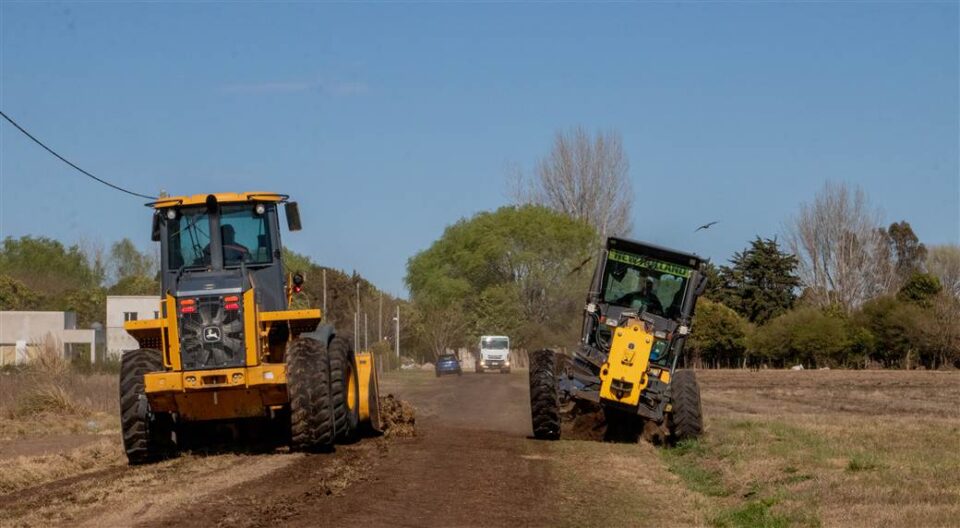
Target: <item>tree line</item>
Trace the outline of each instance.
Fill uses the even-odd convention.
[[[107,249],[99,244],[86,242],[67,246],[59,241],[44,237],[23,236],[19,238],[7,237],[0,246],[0,310],[38,310],[69,311],[76,312],[79,326],[88,327],[94,323],[104,323],[106,295],[132,295],[157,294],[159,299],[158,256],[149,252],[142,252],[127,238],[114,243]]]
[[[105,248],[97,244],[81,243],[70,245],[45,237],[24,236],[19,238],[7,237],[0,245],[0,310],[36,310],[71,311],[77,313],[78,325],[85,328],[95,323],[104,323],[107,295],[156,295],[160,299],[159,254],[155,251],[141,251],[130,239],[122,239]],[[350,273],[316,264],[307,257],[285,249],[284,262],[288,272],[301,272],[306,278],[302,292],[294,298],[294,307],[321,307],[324,294],[323,276],[326,274],[327,320],[334,323],[340,333],[363,344],[363,326],[354,337],[354,313],[367,314],[369,343],[374,343],[379,337],[380,302],[382,298],[384,318],[384,333],[392,337],[392,316],[397,305],[403,301],[383,292],[355,271]],[[356,302],[359,287],[360,305]]]
[[[863,190],[829,181],[809,203],[800,204],[798,212],[785,223],[783,239],[758,236],[723,265],[706,264],[711,286],[699,304],[684,362],[701,367],[769,366],[931,368],[960,367],[960,245],[925,246],[906,220],[885,225]],[[628,174],[629,164],[616,132],[587,133],[580,127],[556,134],[550,153],[537,162],[532,173],[513,172],[513,205],[475,215],[451,225],[435,243],[409,260],[406,279],[418,325],[413,330],[419,347],[429,356],[474,343],[478,335],[498,333],[514,336],[514,343],[522,347],[575,345],[595,249],[609,235],[629,235],[632,203]]]

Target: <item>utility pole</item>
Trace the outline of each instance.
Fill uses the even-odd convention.
[[[359,345],[360,339],[360,323],[359,316],[361,307],[360,304],[360,285],[359,280],[356,283],[356,298],[355,317],[354,340],[355,346]]]
[[[381,290],[379,293],[379,300],[378,323],[378,341],[383,341],[382,328],[382,322],[383,300],[383,293]]]
[[[396,321],[395,330],[395,342],[396,354],[398,361],[399,366],[400,352],[399,332],[400,320],[400,316],[399,303],[396,308],[396,312],[395,323]]]
[[[328,319],[327,316],[327,292],[326,271],[325,267],[322,270],[323,296],[322,307],[322,315],[324,319]]]
[[[364,312],[364,350],[368,350],[369,349],[368,342],[368,321],[367,314],[368,313]]]

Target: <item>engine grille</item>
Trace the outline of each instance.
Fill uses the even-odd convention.
[[[180,349],[182,369],[190,370],[244,366],[245,356],[242,307],[237,310],[225,310],[222,296],[195,297],[196,312],[190,313],[180,313],[179,318]]]

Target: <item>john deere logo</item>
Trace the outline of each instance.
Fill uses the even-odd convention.
[[[203,337],[205,342],[219,342],[221,339],[221,331],[219,327],[211,326],[204,328],[203,333]]]

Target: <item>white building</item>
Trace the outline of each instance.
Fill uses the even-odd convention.
[[[41,311],[0,311],[0,365],[22,363],[28,359],[31,354],[44,347],[52,347],[68,358],[79,352],[80,347],[74,345],[84,345],[88,347],[91,362],[95,361],[96,333],[91,329],[78,329],[75,312]]]
[[[145,296],[107,296],[106,305],[106,352],[109,357],[118,358],[125,351],[139,348],[137,341],[126,332],[123,326],[125,321],[156,319],[160,318],[160,309],[161,299],[155,295],[147,295]]]

